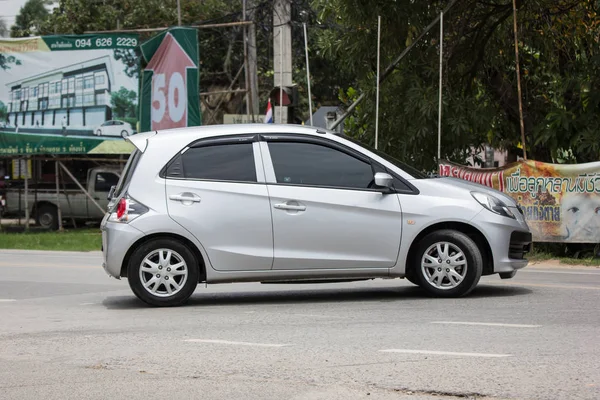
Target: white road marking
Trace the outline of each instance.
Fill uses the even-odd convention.
[[[464,325],[487,326],[500,327],[523,328],[532,328],[541,327],[541,325],[517,324],[493,323],[478,322],[446,321],[433,321],[432,324],[445,324]]]
[[[531,269],[527,270],[522,270],[518,272],[533,273],[537,273],[558,274],[564,274],[583,275],[593,275],[600,276],[600,272],[594,272],[566,271],[560,271],[544,270]]]
[[[0,302],[14,302],[17,300],[15,299],[0,299]]]
[[[440,355],[457,356],[473,357],[494,358],[499,358],[510,357],[513,355],[507,354],[479,353],[453,352],[440,351],[422,350],[400,349],[388,349],[384,350],[379,350],[379,352],[399,353],[410,354]]]
[[[290,315],[295,316],[303,317],[316,318],[328,318],[326,319],[335,318],[340,318],[340,316],[321,315],[315,314],[307,314],[295,313]]]
[[[493,286],[521,286],[525,287],[529,286],[534,287],[555,288],[560,289],[569,289],[592,290],[600,290],[600,286],[596,287],[592,286],[565,285],[547,284],[541,284],[521,282],[516,282],[508,283],[510,282],[499,283],[489,282],[485,282],[485,284]]]
[[[78,305],[83,306],[98,304],[96,303],[89,302],[87,303],[82,303]]]
[[[243,342],[231,341],[221,340],[199,339],[188,339],[184,342],[207,343],[233,345],[251,346],[260,347],[281,347],[290,346],[290,344],[277,344],[259,343]]]

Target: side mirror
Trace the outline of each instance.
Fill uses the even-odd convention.
[[[393,182],[393,178],[390,174],[382,172],[377,172],[374,176],[374,182],[376,187],[379,188],[387,189],[388,191],[392,188]]]
[[[107,197],[108,200],[111,200],[114,194],[115,188],[116,190],[116,185],[112,185],[110,189]]]

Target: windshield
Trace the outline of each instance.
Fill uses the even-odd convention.
[[[347,140],[364,148],[374,153],[417,179],[425,179],[429,177],[426,174],[403,162],[398,160],[383,152],[361,142],[349,136],[344,135],[340,136]]]

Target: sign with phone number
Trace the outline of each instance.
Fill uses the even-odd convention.
[[[50,51],[63,51],[103,49],[130,49],[135,48],[138,44],[138,34],[90,34],[88,35],[71,35],[49,36],[43,36],[42,38],[48,47]]]

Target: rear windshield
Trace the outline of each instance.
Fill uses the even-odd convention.
[[[115,197],[119,197],[124,193],[122,193],[129,183],[138,163],[142,153],[136,149],[130,156],[126,164],[119,180],[116,186],[113,196]]]

